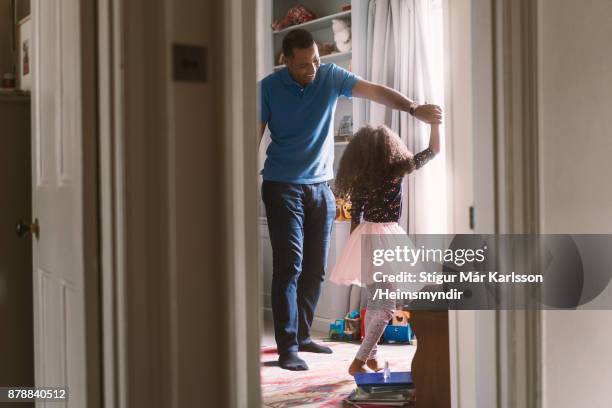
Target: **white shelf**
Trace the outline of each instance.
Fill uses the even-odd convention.
[[[348,60],[352,58],[352,53],[353,52],[350,51],[341,53],[339,52],[330,54],[320,57],[321,63],[329,63],[343,61]],[[284,65],[278,65],[274,67],[274,71],[276,71],[286,66]]]
[[[300,28],[305,29],[309,31],[315,31],[319,30],[328,26],[331,28],[331,19],[339,19],[346,18],[351,16],[351,10],[348,10],[323,17],[304,23],[288,27],[282,30],[277,31],[273,31],[273,35],[284,34],[294,29]]]
[[[321,62],[329,63],[334,62],[336,62],[348,60],[352,58],[352,51],[347,51],[349,52],[339,52],[326,55],[321,57]]]
[[[335,146],[345,146],[349,144],[349,141],[343,141],[339,142],[334,142]]]

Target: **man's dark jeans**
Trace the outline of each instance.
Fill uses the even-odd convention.
[[[271,297],[276,341],[279,354],[298,351],[299,346],[310,342],[310,329],[325,273],[333,223],[335,218],[335,199],[328,182],[312,184],[294,184],[264,181],[262,185],[262,197],[265,205],[273,254],[273,273]]]

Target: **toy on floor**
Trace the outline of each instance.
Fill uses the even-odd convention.
[[[399,310],[395,310],[393,316],[380,339],[378,344],[391,343],[398,343],[415,344],[416,340],[409,322],[411,312]],[[368,309],[361,309],[361,328],[362,338],[365,331],[365,317]]]
[[[354,311],[349,313],[342,319],[338,319],[330,325],[328,336],[330,340],[341,341],[352,341],[361,340],[365,331],[364,323],[367,310],[363,309],[360,311]],[[410,313],[406,311],[396,310],[393,316],[380,339],[379,344],[388,343],[402,343],[411,344],[415,341],[413,332],[409,322]]]
[[[410,312],[401,310],[394,310],[392,319],[383,334],[384,342],[389,343],[411,343],[413,336],[413,332],[409,322],[410,318]]]
[[[401,310],[395,310],[393,314],[393,316],[391,324],[395,326],[407,326],[410,319],[410,312]]]
[[[354,311],[347,314],[344,319],[338,319],[334,322],[330,324],[329,334],[328,335],[329,339],[339,341],[353,341],[361,339],[361,317],[359,311]]]
[[[413,333],[410,324],[407,324],[402,326],[398,326],[390,324],[386,327],[382,336],[384,343],[405,343],[410,344],[413,336]]]
[[[343,340],[344,338],[344,319],[337,319],[336,321],[330,324],[330,327],[328,335],[329,339],[338,341],[339,340]]]

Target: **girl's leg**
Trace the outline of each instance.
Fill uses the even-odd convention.
[[[379,370],[378,363],[376,359],[377,344],[393,314],[393,310],[396,302],[387,300],[374,300],[374,295],[377,289],[389,284],[376,283],[368,286],[368,299],[365,326],[364,324],[365,334],[362,343],[353,362],[349,368],[349,373],[352,375],[359,372],[366,372],[365,366],[368,362],[368,366],[374,370]]]
[[[379,338],[374,345],[366,362],[367,366],[373,371],[377,372],[383,369],[379,362],[377,358],[377,344],[380,339],[380,335]],[[387,325],[389,320],[393,317],[393,309],[385,309],[380,311],[385,313],[384,319],[387,324],[383,327],[381,335],[384,331]],[[367,318],[367,313],[366,316]]]
[[[367,361],[369,366],[376,367],[372,369],[378,369],[378,362],[372,359],[372,353],[376,346],[387,325],[389,320],[392,316],[392,311],[388,310],[368,310],[366,314],[366,320],[369,320],[364,338],[355,358],[355,359],[349,368],[349,374],[353,375],[359,372],[366,372],[365,367]],[[371,317],[368,319],[368,315]]]
[[[355,358],[349,367],[348,371],[351,376],[357,373],[368,372],[365,368],[365,362],[359,360]],[[367,332],[368,332],[368,328],[371,323],[372,319],[372,314],[366,311],[364,324],[364,339]],[[362,343],[363,346],[363,340]],[[368,304],[369,306],[369,301]]]
[[[364,338],[368,331],[368,327],[372,321],[372,314],[366,312],[366,323],[364,327],[365,332],[364,334]],[[377,341],[373,346],[368,357],[368,360],[374,358],[376,358],[377,348]]]
[[[392,317],[392,312],[388,310],[370,310],[366,315],[371,314],[370,324],[369,324],[361,346],[356,356],[357,359],[366,362],[367,360],[376,356],[377,343],[382,335],[389,321]]]
[[[367,366],[375,371],[379,371],[377,366],[378,365],[373,363],[376,362],[377,348],[378,340],[373,346],[368,357],[366,361]],[[366,311],[366,320],[364,328],[365,332],[364,333],[364,337],[366,336],[365,335],[368,331],[368,325],[369,327],[370,323],[372,320],[371,318],[372,314],[368,314]]]

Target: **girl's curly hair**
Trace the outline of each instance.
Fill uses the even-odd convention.
[[[366,125],[357,132],[347,146],[341,159],[334,184],[334,192],[337,197],[348,198],[357,191],[373,190],[382,185],[385,181],[395,179],[413,171],[415,166],[413,156],[399,136],[384,125],[376,128]]]

